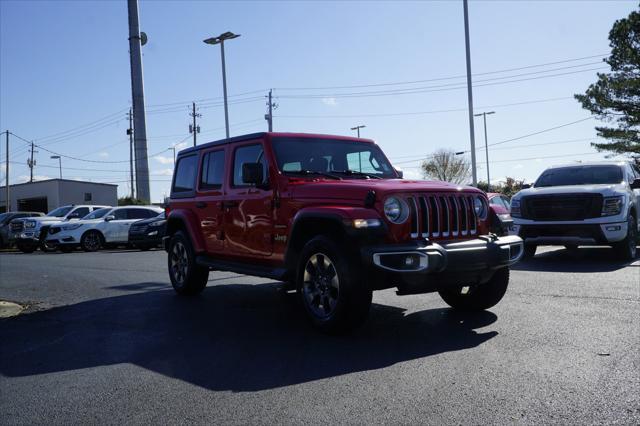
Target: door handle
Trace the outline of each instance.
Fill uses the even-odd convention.
[[[225,201],[222,204],[224,209],[225,208],[229,208],[236,207],[240,204],[236,201]]]
[[[196,202],[195,206],[197,207],[195,208],[206,208],[207,204],[205,202],[199,201],[201,202]]]

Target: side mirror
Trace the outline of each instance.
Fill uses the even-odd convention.
[[[111,221],[115,219],[115,216],[113,215],[109,215],[105,216],[104,220],[107,222]]]
[[[250,184],[258,186],[263,183],[263,167],[262,163],[243,163],[242,168],[242,179],[243,183]]]
[[[530,184],[523,184],[521,188],[522,189],[528,189],[532,187],[532,185]]]
[[[633,189],[640,189],[640,178],[635,178],[630,184],[630,188]]]
[[[393,169],[397,172],[396,173],[400,179],[403,179],[403,170],[395,168]]]

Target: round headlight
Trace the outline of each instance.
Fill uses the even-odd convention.
[[[36,226],[36,222],[34,221],[25,221],[25,228],[34,228]]]
[[[474,207],[476,215],[478,219],[483,220],[486,218],[487,214],[488,211],[487,206],[483,199],[480,197],[474,197]]]
[[[405,203],[399,199],[395,197],[390,197],[385,200],[384,207],[384,211],[385,215],[389,221],[399,224],[405,221],[407,217],[408,208],[407,208]]]

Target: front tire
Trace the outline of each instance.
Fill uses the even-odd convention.
[[[87,231],[81,238],[81,248],[86,252],[94,252],[99,250],[103,246],[104,242],[102,235],[97,231]]]
[[[523,258],[524,259],[530,259],[534,257],[536,253],[537,247],[536,245],[528,244],[525,243],[524,247]]]
[[[630,214],[628,218],[628,228],[626,237],[621,242],[617,243],[613,246],[617,253],[618,258],[626,262],[635,260],[637,253],[637,240],[638,236],[637,229],[636,217]]]
[[[476,311],[489,309],[499,303],[505,294],[508,287],[509,279],[509,268],[505,267],[496,271],[493,276],[487,283],[470,287],[468,292],[464,294],[462,292],[463,287],[456,287],[449,289],[439,291],[440,296],[447,304],[453,308],[468,311]]]
[[[319,235],[307,243],[301,253],[296,276],[297,289],[308,318],[314,326],[324,332],[331,333],[341,333],[349,331],[361,325],[366,319],[370,309],[372,297],[372,291],[360,277],[357,261],[330,239]]]
[[[40,244],[40,250],[46,253],[51,253],[57,251],[57,246],[54,244],[50,243],[45,240],[43,240]]]
[[[201,266],[196,263],[194,250],[189,239],[182,231],[177,231],[171,238],[169,243],[168,258],[168,267],[170,279],[173,287],[176,292],[181,295],[194,295],[200,293],[205,287],[208,281],[209,269]]]
[[[27,254],[32,253],[37,249],[37,245],[36,244],[28,243],[21,243],[19,242],[16,244],[18,249],[19,250],[23,253]]]

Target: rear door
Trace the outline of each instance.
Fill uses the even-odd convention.
[[[200,163],[197,194],[197,201],[195,204],[195,209],[208,252],[213,253],[222,251],[224,246],[224,231],[223,227],[224,211],[223,203],[224,201],[224,179],[226,167],[227,149],[226,145],[208,150],[202,153]]]
[[[273,245],[272,237],[273,229],[273,183],[269,184],[269,166],[270,162],[266,155],[263,140],[255,140],[235,144],[229,147],[230,156],[227,191],[224,203],[224,223],[225,241],[224,248],[225,252],[233,256],[271,256]],[[264,185],[259,188],[253,185],[244,184],[242,180],[242,167],[243,163],[262,163]]]

